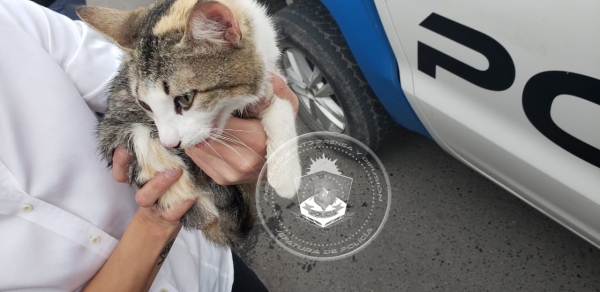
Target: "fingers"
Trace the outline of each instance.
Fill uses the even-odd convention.
[[[259,120],[255,119],[242,119],[234,117],[230,117],[224,127],[226,133],[223,137],[229,137],[232,135],[248,146],[259,154],[266,155],[266,143],[267,135]]]
[[[294,112],[297,113],[298,109],[299,103],[298,99],[296,95],[287,85],[285,81],[282,77],[275,75],[271,76],[271,81],[273,88],[274,94],[280,98],[290,101],[294,109]]]
[[[236,118],[231,118],[224,128],[233,130],[225,130],[219,139],[211,142],[207,145],[201,148],[195,148],[219,158],[223,160],[237,170],[243,172],[260,171],[265,160],[266,152],[266,144],[267,136],[258,120],[244,120]]]
[[[225,127],[225,132],[218,141],[213,141],[201,148],[190,148],[186,149],[186,154],[210,177],[219,184],[224,185],[247,183],[256,181],[261,170],[266,160],[266,143],[267,137],[262,126],[258,120],[246,120],[235,118],[230,118]]]
[[[212,161],[217,158],[200,149],[187,148],[189,149],[185,149],[186,154],[193,160],[195,164],[199,167],[212,179],[219,185],[228,185],[225,180],[216,169],[219,169],[217,164],[214,169],[212,165],[216,162]]]
[[[126,183],[128,182],[127,174],[128,172],[128,151],[121,147],[117,147],[114,152],[112,163],[112,175],[115,180],[119,182]]]
[[[158,199],[180,178],[182,171],[180,170],[169,170],[158,174],[144,185],[136,194],[135,199],[145,217],[154,222],[167,226],[178,226],[180,218],[192,207],[196,200],[186,200],[171,206],[166,210],[159,210],[155,205]]]
[[[250,115],[251,118],[256,118],[261,111],[269,107],[271,103],[271,100],[266,98],[257,103],[258,104],[253,104],[247,107],[247,110]]]
[[[181,174],[181,170],[169,170],[157,175],[146,183],[136,194],[135,199],[138,204],[142,207],[148,208],[149,207],[153,207],[158,198],[164,194],[175,181],[179,178]]]
[[[155,206],[156,201],[178,180],[182,173],[182,170],[169,170],[157,175],[145,184],[136,194],[135,199],[138,204],[144,211],[145,217],[160,224],[179,225],[179,220],[185,213],[195,202],[195,200],[188,200],[172,206],[167,210],[158,210]],[[113,155],[113,162],[112,175],[115,180],[120,182],[127,183],[128,163],[128,153],[126,149],[118,146]]]
[[[185,201],[180,203],[174,206],[173,206],[169,209],[161,212],[162,217],[166,220],[172,223],[176,223],[178,224],[179,219],[194,205],[196,201],[194,200],[187,200]]]
[[[259,120],[253,119],[242,119],[231,117],[224,128],[224,132],[219,140],[213,141],[201,148],[186,148],[186,154],[210,177],[217,183],[221,185],[243,184],[256,181],[263,166],[266,161],[266,146],[267,136]],[[298,109],[298,99],[294,92],[289,88],[282,77],[273,75],[271,79],[274,94],[280,98],[290,101],[296,113]],[[248,110],[252,111],[259,111],[270,106],[270,102],[261,103]]]
[[[258,174],[260,173],[260,169],[256,171],[252,169],[246,169],[243,171],[239,171],[220,158],[201,150],[191,149],[186,149],[186,152],[191,159],[210,177],[219,185],[231,185],[255,182],[258,178]]]

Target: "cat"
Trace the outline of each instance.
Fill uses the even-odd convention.
[[[187,199],[197,199],[196,203],[180,220],[183,227],[189,229],[200,229],[209,241],[222,245],[239,245],[252,227],[255,218],[254,201],[255,184],[232,186],[219,186],[186,156],[183,148],[204,146],[210,140],[227,140],[222,129],[230,116],[243,113],[248,106],[270,100],[270,106],[257,114],[267,135],[267,157],[272,156],[273,152],[287,141],[296,137],[295,116],[290,102],[274,96],[270,80],[271,74],[279,74],[278,65],[279,52],[274,27],[264,7],[252,0],[160,0],[148,6],[129,11],[85,6],[77,8],[77,13],[84,22],[116,43],[124,52],[122,64],[111,84],[108,100],[108,108],[98,126],[99,151],[111,167],[113,151],[118,147],[127,148],[129,155],[129,182],[140,188],[157,173],[170,169],[182,169],[183,173],[176,183],[157,201],[157,208],[165,209]],[[295,194],[294,178],[301,176],[299,160],[291,159],[278,179],[267,179],[280,196],[292,198]],[[271,177],[271,171],[267,170],[267,177]]]

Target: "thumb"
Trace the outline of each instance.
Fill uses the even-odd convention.
[[[295,114],[298,110],[299,103],[298,99],[296,95],[288,86],[285,81],[281,76],[275,75],[271,75],[271,82],[273,87],[273,91],[276,96],[282,99],[287,100],[292,104]]]

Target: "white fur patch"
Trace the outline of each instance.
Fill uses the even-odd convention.
[[[175,111],[174,99],[163,92],[162,85],[155,84],[147,90],[147,95],[142,99],[151,107],[153,114],[152,114],[159,132],[160,142],[166,147],[174,147],[180,143],[182,148],[187,148],[192,146],[209,136],[212,123],[215,116],[211,113],[194,111],[193,109],[183,111],[181,115]]]
[[[154,177],[161,172],[168,170],[179,169],[186,170],[187,167],[179,156],[173,154],[166,149],[156,140],[151,138],[150,134],[150,130],[147,126],[140,124],[133,125],[132,136],[134,148],[141,170],[138,176],[143,180],[148,180]],[[207,212],[218,218],[218,211],[214,205],[211,194],[195,188],[194,180],[190,175],[188,171],[183,171],[181,176],[158,201],[159,208],[166,209],[185,200],[196,199],[198,204]]]
[[[138,176],[143,180],[149,180],[161,172],[168,170],[187,169],[180,157],[171,153],[161,145],[159,141],[150,138],[150,130],[147,126],[140,124],[133,125],[132,136],[134,148],[141,170]],[[159,205],[166,207],[188,199],[196,199],[197,193],[193,181],[187,172],[183,172],[182,176],[167,192],[159,201]]]
[[[139,98],[150,106],[152,110],[152,116],[157,126],[161,143],[166,147],[174,147],[181,142],[181,148],[188,148],[193,146],[208,139],[213,129],[222,129],[230,115],[234,110],[242,109],[246,105],[258,101],[259,97],[254,96],[246,97],[244,96],[229,98],[218,103],[217,107],[209,111],[196,108],[193,106],[188,110],[182,111],[182,114],[176,114],[173,98],[165,94],[160,84],[155,84],[146,90],[147,94],[144,98]],[[201,93],[198,93],[194,102],[198,99],[202,99]]]
[[[301,176],[301,169],[297,151],[297,145],[292,143],[279,150],[280,155],[272,156],[273,153],[280,148],[287,142],[297,137],[293,107],[290,102],[276,97],[273,100],[269,108],[262,113],[261,122],[267,135],[267,155],[269,159],[267,171],[267,178],[269,183],[281,197],[291,198],[296,194],[297,188],[295,183],[295,179]]]
[[[279,98],[274,98],[269,108],[261,113],[261,123],[267,135],[267,156],[271,159],[269,163],[273,165],[285,165],[286,169],[280,169],[276,176],[277,167],[267,169],[267,179],[281,197],[291,198],[296,194],[295,178],[301,176],[301,168],[297,153],[285,157],[285,161],[279,161],[277,157],[269,157],[286,142],[297,137],[294,112],[291,103]],[[280,54],[277,44],[277,37],[273,22],[266,12],[266,8],[255,1],[241,0],[218,0],[230,7],[238,19],[252,19],[250,28],[243,27],[242,30],[251,29],[256,50],[264,64],[265,72],[265,80],[264,95],[268,97],[270,75],[280,75],[277,64]],[[282,152],[294,153],[292,148]],[[244,21],[239,21],[244,25]]]
[[[163,145],[175,145],[181,140],[181,147],[186,148],[201,142],[208,137],[217,116],[221,117],[216,123],[218,129],[223,128],[231,112],[253,102],[258,102],[259,97],[243,97],[231,98],[226,102],[219,103],[219,107],[209,112],[204,112],[191,109],[178,116],[174,111],[173,99],[164,94],[161,86],[155,86],[148,90],[148,94],[143,100],[151,106],[154,113],[154,118],[158,128],[160,139]],[[256,50],[264,64],[265,85],[262,94],[266,95],[270,75],[279,73],[277,64],[280,54],[277,44],[277,38],[272,19],[267,16],[266,9],[254,1],[246,0],[217,0],[229,7],[233,12],[239,23],[243,38],[250,29]],[[295,116],[291,104],[287,101],[275,98],[268,109],[261,113],[261,122],[267,134],[267,155],[269,156],[278,148],[288,141],[296,137]],[[184,29],[186,24],[182,17],[184,10],[186,17],[191,8],[190,4],[196,0],[177,0],[168,15],[157,24],[154,29],[154,34],[160,34],[172,29]],[[293,197],[296,191],[294,179],[302,175],[299,160],[295,158],[291,163],[287,158],[285,164],[290,166],[284,172],[283,176],[279,173],[280,180],[269,182],[282,197]],[[199,32],[198,38],[214,38],[209,31],[206,36]],[[268,177],[275,177],[270,167],[268,171]],[[247,18],[251,20],[251,27],[247,27]],[[202,22],[198,25],[208,25]]]
[[[242,37],[250,29],[254,38],[254,44],[257,50],[265,64],[267,79],[269,73],[277,73],[277,62],[280,56],[279,50],[277,46],[277,36],[272,19],[267,15],[266,8],[255,1],[245,0],[220,0],[218,1],[228,6],[234,13],[240,24],[242,32]],[[245,27],[246,19],[251,19],[252,27]]]
[[[191,24],[192,30],[192,36],[196,39],[205,41],[216,44],[223,45],[227,43],[223,38],[223,30],[222,25],[216,22],[207,19],[197,18],[198,19],[193,19]]]

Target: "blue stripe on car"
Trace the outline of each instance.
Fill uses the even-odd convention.
[[[387,38],[373,1],[369,0],[320,0],[329,11],[339,26],[358,64],[374,92],[393,119],[404,127],[429,137],[430,136],[410,105],[401,87],[397,62]]]

